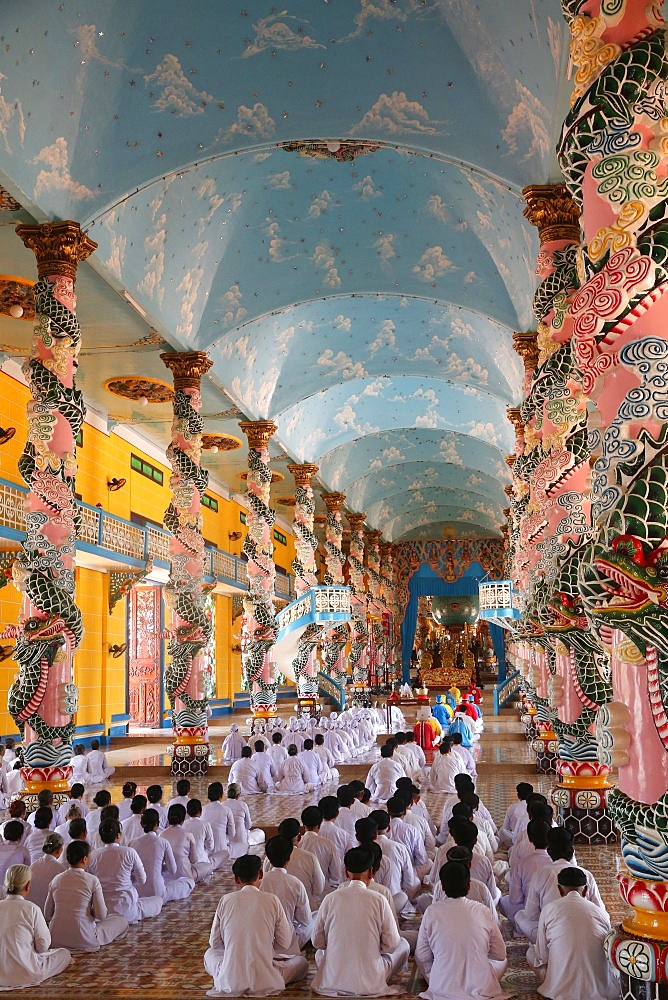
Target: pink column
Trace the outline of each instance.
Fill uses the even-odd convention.
[[[270,493],[272,474],[269,464],[268,442],[278,428],[271,420],[239,423],[249,442],[247,486],[247,498],[249,505],[247,517],[247,533],[243,548],[248,560],[248,593],[244,600],[244,613],[242,627],[242,666],[251,696],[251,706],[255,716],[268,717],[275,715],[277,685],[271,651],[276,640],[277,630],[274,605],[275,569],[273,558],[273,530],[275,515],[270,506]]]
[[[327,510],[325,543],[326,567],[324,582],[329,586],[341,586],[345,584],[343,569],[345,558],[341,548],[343,531],[341,509],[345,501],[345,494],[336,492],[321,494]],[[323,671],[334,679],[337,683],[345,685],[348,679],[348,664],[345,651],[350,639],[349,626],[344,623],[340,623],[326,633],[322,641],[323,663]]]
[[[311,480],[319,470],[315,464],[305,464],[289,464],[288,469],[295,479],[296,487],[293,527],[296,539],[295,545],[296,553],[292,566],[295,577],[295,588],[297,599],[307,595],[311,589],[318,585],[315,554],[318,547],[318,540],[313,530],[315,505]],[[298,654],[293,661],[293,668],[299,697],[318,698],[318,689],[316,648],[322,630],[321,626],[313,624],[307,627],[300,641]]]
[[[204,583],[204,540],[202,534],[201,499],[208,483],[208,474],[200,465],[203,423],[201,416],[201,378],[213,364],[203,351],[177,354],[161,354],[161,359],[173,374],[174,384],[172,435],[167,454],[172,467],[170,483],[172,499],[164,515],[164,524],[171,534],[170,545],[171,563],[169,580],[163,593],[171,618],[167,634],[170,661],[165,670],[165,687],[172,709],[172,723],[175,739],[172,761],[172,774],[194,775],[207,773],[209,754],[207,712],[210,679],[206,667],[205,649],[212,632],[212,623],[205,610]]]
[[[368,683],[367,647],[368,643],[367,610],[367,596],[365,584],[364,551],[364,540],[363,527],[366,517],[364,513],[346,514],[351,529],[350,544],[348,559],[349,585],[351,589],[352,633],[350,660],[352,685],[364,688]]]
[[[27,537],[13,567],[13,582],[23,595],[19,624],[6,629],[3,636],[17,638],[14,656],[20,670],[8,694],[8,708],[24,743],[22,777],[25,783],[24,797],[34,808],[39,790],[50,787],[59,803],[68,798],[68,783],[79,691],[73,682],[73,658],[83,636],[82,616],[75,602],[75,551],[77,516],[75,497],[76,437],[83,423],[85,408],[82,393],[76,387],[77,358],[81,344],[81,332],[76,316],[75,278],[78,263],[88,257],[98,245],[83,234],[77,222],[17,226],[17,232],[24,244],[35,252],[39,277],[34,289],[37,321],[30,354],[23,369],[32,398],[28,406],[28,439],[18,468],[29,489],[25,504]]]

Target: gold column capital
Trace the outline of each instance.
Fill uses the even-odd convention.
[[[526,205],[523,213],[530,223],[538,229],[540,244],[560,240],[567,240],[580,244],[580,211],[564,183],[547,185],[531,185],[524,188],[522,192]]]
[[[15,231],[26,247],[35,253],[39,278],[51,275],[61,275],[75,281],[78,263],[84,260],[97,248],[97,244],[82,231],[79,223],[70,220],[61,222],[36,224],[18,224]]]
[[[345,494],[338,492],[327,492],[321,494],[324,503],[329,513],[330,512],[338,512],[343,505],[346,498]]]
[[[347,513],[346,517],[353,532],[361,532],[366,519],[366,513]]]
[[[161,353],[160,358],[173,375],[174,381],[175,390],[199,389],[202,377],[211,367],[213,363],[205,352],[184,352],[180,353]]]
[[[515,430],[517,437],[523,436],[524,432],[524,423],[521,416],[521,412],[519,407],[507,407],[507,414],[508,418]]]
[[[380,545],[380,550],[382,559],[386,560],[391,563],[392,558],[393,554],[393,547],[392,543],[387,542]]]
[[[517,332],[513,333],[513,346],[517,354],[522,358],[526,373],[531,372],[537,367],[539,358],[539,349],[537,341],[537,331],[530,331],[528,332]]]
[[[375,545],[379,544],[382,537],[382,531],[375,529],[366,529],[364,533],[368,540],[371,545]]]
[[[506,463],[511,470],[516,460],[517,456],[514,454],[507,454],[505,458]]]
[[[504,486],[504,491],[508,497],[508,498],[512,500],[514,496],[514,489],[512,485],[513,484],[506,484],[508,485]]]
[[[269,441],[278,428],[276,424],[272,421],[245,421],[239,422],[239,426],[248,439],[249,448],[256,450],[260,450],[267,447]]]
[[[288,464],[287,467],[289,472],[293,475],[297,487],[302,488],[307,488],[311,483],[312,478],[316,475],[319,470],[317,465],[310,463],[302,464]]]

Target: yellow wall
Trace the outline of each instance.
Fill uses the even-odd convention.
[[[108,609],[108,574],[79,566],[77,570],[77,601],[83,613],[85,635],[75,661],[75,679],[80,691],[78,726],[98,726],[109,730],[112,716],[126,711],[126,657],[113,658],[108,652],[109,645],[126,641],[127,600],[121,598],[111,615]],[[108,435],[84,423],[83,444],[78,451],[79,468],[76,488],[83,501],[127,520],[133,513],[160,524],[171,495],[169,487],[170,469],[112,433]],[[0,476],[13,482],[22,483],[17,466],[27,435],[26,407],[30,397],[26,386],[0,371],[0,426],[16,426],[16,436],[0,449]],[[239,621],[232,625],[232,596],[216,595],[216,652],[217,698],[231,698],[240,685],[241,654],[232,652],[231,646],[238,643],[232,634],[239,631]],[[218,500],[218,513],[202,507],[204,539],[224,551],[240,556],[245,530],[240,518],[242,507],[233,500],[227,500],[213,490],[206,491]],[[15,661],[8,659],[0,662],[0,735],[16,732],[13,721],[6,711],[6,692],[16,672]],[[20,596],[11,584],[0,589],[0,627],[17,622],[20,606]],[[135,453],[163,471],[163,486],[159,485],[131,468],[131,456]],[[275,544],[275,562],[289,572],[295,553],[293,536],[288,535],[288,545]],[[126,478],[127,486],[115,492],[108,491],[107,478]],[[233,542],[228,535],[242,531],[242,538]]]

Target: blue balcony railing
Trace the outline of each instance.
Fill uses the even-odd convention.
[[[143,526],[133,523],[94,506],[79,501],[80,525],[77,540],[77,550],[105,556],[121,564],[139,567],[151,559],[157,567],[169,568],[170,534],[163,529],[152,525]],[[26,487],[0,478],[0,538],[22,541],[25,536],[23,498],[28,491]],[[246,562],[234,555],[217,548],[206,547],[205,552],[205,575],[209,581],[218,581],[245,590],[248,582]],[[276,574],[275,596],[289,600],[294,597],[293,575]]]

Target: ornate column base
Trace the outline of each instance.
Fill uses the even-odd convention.
[[[618,835],[611,816],[607,809],[607,793],[614,787],[606,780],[610,769],[593,761],[561,761],[557,763],[557,771],[560,776],[560,783],[553,789],[551,797],[556,808],[558,824],[572,832],[575,843],[591,845],[613,843],[618,840]]]
[[[48,789],[54,794],[54,805],[57,807],[69,800],[69,793],[70,789],[69,780],[72,775],[72,769],[69,765],[65,767],[53,766],[40,768],[28,767],[21,768],[20,774],[25,786],[19,796],[26,804],[28,810],[35,810],[38,806],[38,795],[40,791]]]
[[[180,777],[200,776],[208,773],[210,747],[208,743],[185,744],[175,743],[172,747],[172,761],[170,771],[172,775]]]
[[[617,875],[621,897],[633,908],[633,914],[609,933],[605,943],[606,953],[609,961],[620,973],[622,1000],[668,1000],[668,883],[635,877],[626,871]]]
[[[521,721],[524,726],[525,738],[529,741],[535,740],[538,735],[538,727],[536,721],[536,714],[535,709],[521,716]]]
[[[536,769],[538,773],[545,774],[557,774],[558,752],[558,743],[556,735],[552,733],[541,732],[532,743],[532,748],[536,754]]]

